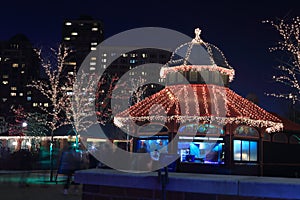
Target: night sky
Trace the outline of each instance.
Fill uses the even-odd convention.
[[[202,31],[202,39],[219,47],[225,55],[229,63],[236,71],[236,76],[230,87],[244,98],[249,93],[256,93],[259,99],[260,105],[267,110],[283,114],[286,107],[283,101],[265,96],[264,92],[277,91],[279,85],[271,80],[272,75],[277,71],[273,68],[278,64],[275,55],[269,52],[268,48],[275,44],[279,38],[277,32],[270,25],[261,23],[266,19],[290,19],[296,16],[300,16],[300,1],[294,0],[287,0],[278,2],[257,0],[247,1],[202,1],[198,0],[190,1],[156,1],[152,0],[146,1],[125,1],[75,0],[53,0],[27,1],[7,0],[1,2],[1,31],[0,40],[6,40],[18,33],[24,33],[35,46],[49,46],[54,47],[61,41],[61,30],[64,19],[75,19],[82,15],[89,15],[97,19],[102,20],[104,24],[105,38],[129,29],[149,26],[169,28],[194,37],[194,28],[199,27]]]

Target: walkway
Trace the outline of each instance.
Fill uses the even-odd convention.
[[[58,183],[53,182],[49,182],[49,171],[32,171],[29,173],[24,173],[24,171],[0,171],[0,199],[7,200],[68,200],[81,200],[81,192],[82,188],[80,185],[78,193],[74,191],[74,186],[70,188],[69,194],[64,196],[63,192],[63,180],[66,178],[63,176],[58,176]],[[29,185],[27,186],[20,186],[20,181],[23,177]]]

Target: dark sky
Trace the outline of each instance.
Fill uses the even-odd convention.
[[[255,0],[249,1],[202,1],[198,0],[172,1],[137,0],[131,1],[118,1],[110,0],[106,1],[96,0],[51,0],[29,1],[6,0],[1,2],[1,31],[0,40],[5,40],[17,33],[25,33],[35,46],[55,46],[60,42],[63,19],[75,19],[82,15],[89,15],[103,21],[105,29],[105,38],[123,31],[134,28],[149,26],[169,28],[194,37],[194,28],[198,27],[202,29],[202,39],[215,45],[223,51],[229,63],[236,71],[236,76],[231,86],[233,90],[244,97],[249,93],[256,93],[263,108],[283,114],[286,105],[281,101],[264,95],[264,92],[277,90],[278,84],[272,83],[271,78],[276,71],[274,67],[278,64],[274,55],[268,52],[268,48],[275,44],[279,38],[276,31],[267,24],[263,24],[261,20],[270,19],[289,19],[296,16],[300,16],[300,1],[294,0],[288,0],[276,2],[272,1]]]

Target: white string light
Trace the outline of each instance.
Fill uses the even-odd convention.
[[[173,120],[177,122],[184,123],[195,121],[199,121],[209,122],[213,121],[224,125],[233,123],[238,124],[242,123],[256,127],[263,127],[268,128],[268,131],[273,132],[281,130],[284,126],[278,118],[251,102],[238,95],[228,88],[220,86],[203,84],[194,84],[189,86],[183,85],[169,86],[164,89],[115,116],[115,120],[118,124],[116,125],[126,124],[129,120],[140,121],[160,121],[166,119],[168,123]],[[182,111],[180,110],[188,111],[192,108],[202,105],[196,102],[194,106],[192,101],[188,101],[188,99],[193,99],[198,98],[199,102],[203,102],[204,109],[199,109],[205,111],[198,116],[181,115]],[[155,104],[161,104],[166,111],[167,117],[159,115],[153,116],[149,116],[149,109]],[[224,101],[226,105],[225,109],[226,116],[213,116],[212,113],[218,113],[219,107],[218,108],[219,101]],[[208,91],[216,94],[225,92],[225,99],[210,99],[213,98],[220,98],[217,96],[208,94]],[[184,104],[185,108],[180,108],[180,102],[178,98],[183,96],[188,104]],[[186,87],[192,87],[194,92],[190,92]],[[209,108],[213,108],[218,110],[209,110]],[[154,113],[156,108],[153,109]],[[211,105],[216,104],[218,105]]]
[[[299,80],[300,64],[300,17],[295,17],[297,18],[293,18],[291,22],[287,22],[283,20],[281,20],[278,22],[267,20],[262,23],[269,23],[274,27],[281,37],[281,40],[277,44],[277,46],[269,48],[270,52],[281,51],[288,55],[289,61],[277,67],[281,73],[280,75],[274,75],[272,78],[274,81],[282,84],[288,87],[292,91],[287,93],[268,93],[265,95],[279,98],[283,98],[289,100],[291,100],[294,105],[299,100],[300,90]]]

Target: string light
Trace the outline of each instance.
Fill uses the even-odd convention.
[[[266,127],[271,132],[280,131],[283,127],[283,125],[279,119],[253,103],[245,99],[229,89],[221,86],[202,84],[194,84],[192,85],[184,85],[168,86],[164,89],[115,116],[115,121],[118,126],[128,123],[130,120],[139,121],[160,121],[165,122],[164,119],[168,122],[174,121],[182,123],[199,121],[210,122],[216,122],[223,125],[232,123],[239,124],[241,123],[256,127]],[[167,117],[159,115],[153,116],[149,116],[149,109],[155,104],[160,104],[165,110]],[[200,116],[196,116],[188,115],[191,108],[200,107],[199,109],[205,111],[200,113]],[[215,114],[220,114],[218,106],[221,102],[225,102],[225,116],[219,116]],[[180,108],[180,102],[179,97],[185,97],[185,102],[189,102],[184,104],[184,108]],[[224,92],[224,99],[219,99],[220,97],[214,94],[223,93]],[[197,98],[199,102],[203,102],[203,104],[187,100]],[[194,92],[189,91],[186,87],[192,87]],[[153,111],[155,111],[160,107],[156,107]],[[186,115],[182,115],[182,112],[186,112]],[[211,95],[208,91],[209,91],[215,95]],[[209,108],[214,109],[216,110],[209,110]],[[174,105],[179,105],[178,108]],[[201,109],[202,105],[204,109]]]
[[[266,95],[278,98],[283,98],[289,100],[294,104],[299,101],[300,89],[299,81],[300,63],[300,17],[295,17],[297,18],[293,18],[291,22],[287,22],[283,20],[276,22],[269,20],[263,21],[263,23],[268,23],[272,25],[282,38],[283,39],[278,42],[276,46],[269,48],[270,52],[281,51],[288,55],[287,62],[284,63],[284,65],[279,65],[278,68],[281,73],[280,75],[276,75],[272,77],[273,80],[286,86],[293,91],[286,93],[266,93]]]
[[[235,73],[234,69],[229,69],[215,65],[180,65],[182,66],[169,67],[165,67],[167,66],[162,67],[160,73],[161,78],[166,78],[166,75],[171,72],[175,72],[182,71],[184,72],[189,71],[195,71],[200,72],[206,70],[211,71],[209,72],[218,71],[222,74],[227,75],[229,76],[229,80],[230,82],[233,81]]]
[[[42,106],[38,104],[38,107],[51,118],[51,120],[47,120],[46,124],[51,130],[53,135],[53,131],[64,125],[71,123],[68,117],[65,117],[65,114],[61,114],[66,110],[66,103],[70,97],[67,93],[66,88],[71,88],[74,81],[74,76],[63,76],[63,70],[65,66],[67,56],[73,51],[63,45],[59,45],[57,50],[51,48],[52,54],[54,54],[56,59],[55,67],[49,59],[51,58],[43,58],[41,50],[35,50],[40,59],[44,70],[47,77],[46,81],[37,80],[32,81],[32,83],[26,86],[36,89],[50,102],[50,106],[47,108]],[[72,70],[76,71],[76,66],[74,66]]]
[[[159,121],[163,123],[169,122],[182,123],[194,122],[203,123],[216,123],[221,125],[232,124],[244,124],[255,127],[264,128],[268,132],[275,132],[283,129],[283,125],[280,119],[266,111],[250,101],[245,99],[226,87],[210,84],[179,84],[175,85],[167,86],[164,89],[138,103],[115,116],[114,121],[117,126],[123,126],[132,121],[144,122]],[[174,51],[169,62],[161,69],[160,74],[164,79],[168,73],[180,71],[198,71],[207,70],[213,72],[217,71],[228,76],[231,82],[234,76],[234,71],[227,62],[222,52],[215,46],[205,42],[200,37],[201,30],[196,28],[195,32],[196,36],[191,42],[183,44]],[[189,64],[189,60],[195,45],[199,45],[206,51],[211,62],[211,65],[196,63]],[[225,65],[226,66],[218,66],[215,61],[215,56],[216,52],[218,53]],[[151,111],[157,113],[157,115],[148,115],[151,107]],[[182,50],[185,54],[183,58],[179,56]],[[191,111],[199,111],[197,116]],[[165,109],[163,112],[158,109]],[[160,113],[166,114],[163,117]],[[154,106],[159,104],[162,106]],[[224,107],[224,114],[222,112]]]
[[[190,42],[180,45],[173,53],[170,60],[167,64],[163,66],[160,72],[160,77],[165,78],[167,74],[171,72],[182,71],[200,71],[205,70],[214,71],[218,71],[222,74],[229,76],[229,81],[232,81],[235,73],[231,66],[228,63],[223,53],[219,48],[212,44],[205,42],[200,38],[201,31],[198,27],[195,31],[195,38]],[[199,55],[198,56],[208,57],[211,64],[195,63],[196,61],[191,58],[191,54],[194,49]],[[183,58],[182,55],[184,52],[186,52]],[[197,45],[201,49],[196,49]]]

